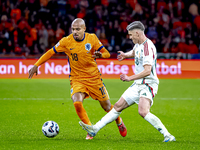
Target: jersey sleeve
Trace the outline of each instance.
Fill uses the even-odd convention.
[[[100,51],[102,54],[102,58],[109,58],[110,56],[110,54],[105,48],[104,46]]]
[[[68,44],[68,37],[65,37],[61,39],[53,48],[54,52],[56,53],[60,52],[64,52],[65,51]]]
[[[143,66],[147,64],[150,65],[154,64],[153,63],[153,58],[154,60],[153,55],[153,48],[151,48],[151,47],[147,42],[144,44],[143,57]]]
[[[94,47],[95,51],[99,51],[103,48],[104,48],[103,44],[101,43],[95,34],[91,34],[93,35],[94,45]]]
[[[51,49],[49,50],[39,58],[39,60],[33,65],[39,66],[44,63],[52,57],[55,53],[53,50],[54,49]]]
[[[102,58],[109,58],[110,57],[110,53],[108,51],[99,40],[95,34],[93,34],[94,38],[94,47],[95,51],[100,51],[102,54]]]

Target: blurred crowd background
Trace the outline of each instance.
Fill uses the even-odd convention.
[[[157,48],[158,54],[164,58],[169,58],[170,55],[174,59],[200,59],[200,0],[0,0],[0,57],[16,57],[23,56],[23,58],[29,58],[39,56],[55,45],[63,36],[68,36],[71,32],[71,22],[76,18],[83,18],[86,23],[86,32],[95,33],[103,44],[110,52],[112,58],[116,58],[117,52],[119,50],[126,52],[133,48],[133,42],[128,37],[126,27],[128,24],[134,21],[139,20],[144,23],[146,36],[153,41]]]

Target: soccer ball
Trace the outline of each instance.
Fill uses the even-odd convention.
[[[46,121],[42,127],[42,131],[45,136],[51,138],[56,136],[59,132],[59,127],[57,123],[53,121],[47,121],[47,123]]]

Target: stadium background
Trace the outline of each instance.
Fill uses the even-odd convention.
[[[28,70],[20,70],[20,64],[27,64],[27,67],[31,65],[45,52],[56,44],[62,37],[70,34],[71,30],[70,26],[72,21],[77,17],[85,20],[87,28],[86,31],[90,33],[95,33],[103,44],[109,50],[112,59],[116,59],[117,51],[121,50],[125,52],[133,48],[133,42],[127,36],[126,26],[133,21],[138,20],[142,21],[146,28],[145,33],[147,37],[153,41],[157,48],[158,54],[158,59],[162,60],[159,65],[163,69],[177,66],[177,59],[180,63],[179,68],[183,71],[188,72],[187,75],[183,74],[177,76],[176,70],[172,70],[172,75],[170,72],[158,78],[199,78],[200,66],[199,68],[200,50],[200,0],[193,0],[145,0],[0,0],[0,16],[1,20],[0,27],[0,78],[26,78]],[[68,78],[64,72],[61,76],[53,72],[38,76],[41,78],[59,78],[63,75]],[[63,52],[52,56],[59,65],[60,59],[66,59],[66,56]],[[120,74],[106,72],[101,74],[106,78],[114,78]],[[192,60],[189,68],[184,61],[185,59]],[[161,64],[166,63],[165,59],[172,60],[168,66]],[[62,67],[67,64],[67,61],[63,61]],[[102,64],[100,60],[97,65],[104,65],[106,62]],[[129,61],[124,61],[123,64],[130,64]],[[117,61],[114,61],[114,65],[118,65]],[[35,59],[31,62],[29,59]],[[133,72],[127,73],[132,74]]]
[[[200,95],[199,91],[200,79],[200,69],[199,44],[200,38],[199,29],[200,19],[199,12],[200,8],[199,0],[101,0],[48,0],[0,0],[0,117],[1,122],[0,135],[0,149],[21,149],[35,149],[39,150],[50,149],[86,150],[97,149],[118,149],[161,150],[165,149],[170,150],[181,150],[200,149],[200,133],[199,129],[200,121]],[[120,62],[116,60],[117,50],[128,51],[133,46],[131,41],[127,37],[126,25],[135,20],[140,20],[144,23],[146,28],[145,33],[154,42],[157,47],[158,53],[158,58],[157,72],[160,79],[159,91],[154,100],[154,104],[150,110],[163,120],[162,121],[170,132],[175,136],[177,141],[172,143],[166,143],[162,142],[163,136],[142,118],[138,115],[137,104],[124,111],[121,115],[128,129],[128,133],[126,139],[120,136],[116,127],[115,123],[111,123],[101,130],[93,140],[87,142],[85,139],[86,132],[82,130],[78,123],[79,119],[76,114],[73,104],[70,98],[70,81],[62,78],[68,77],[68,63],[64,54],[55,55],[47,64],[42,65],[40,69],[41,74],[28,81],[28,70],[43,53],[57,43],[60,38],[69,34],[71,21],[77,17],[85,19],[87,26],[87,32],[95,32],[101,41],[108,49],[112,55],[112,59],[104,59],[97,60],[102,72],[103,80],[109,93],[112,105],[117,101],[123,92],[130,86],[132,82],[123,82],[119,80],[119,73],[127,72],[127,68],[133,72],[133,60],[128,60]],[[98,103],[90,98],[84,101],[84,106],[93,124],[106,114]],[[60,134],[53,139],[49,139],[44,136],[41,130],[43,123],[48,120],[54,120],[59,124],[60,130]],[[109,75],[118,79],[106,79]],[[178,79],[180,78],[194,78],[192,79]],[[46,68],[48,75],[44,73]]]
[[[71,33],[70,28],[71,22],[76,18],[83,18],[86,22],[87,32],[96,34],[104,45],[110,52],[112,58],[116,58],[116,52],[119,50],[127,51],[131,49],[133,45],[131,40],[129,40],[127,35],[126,26],[133,21],[138,20],[142,21],[146,28],[145,33],[154,43],[156,45],[158,53],[158,58],[171,59],[199,59],[200,37],[200,0],[117,0],[0,0],[0,16],[1,20],[0,27],[0,58],[38,58],[43,53],[54,45],[64,36],[66,36]],[[54,56],[61,58],[66,56],[62,54],[58,56]]]

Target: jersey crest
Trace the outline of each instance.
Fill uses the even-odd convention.
[[[71,94],[73,93],[73,88],[70,90]]]
[[[91,49],[91,44],[90,43],[86,43],[85,45],[85,49],[88,51],[92,50]]]
[[[56,45],[56,49],[60,44],[59,41]]]

